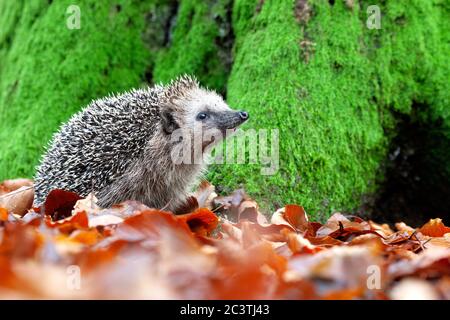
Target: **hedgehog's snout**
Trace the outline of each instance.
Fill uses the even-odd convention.
[[[249,117],[249,116],[248,112],[244,111],[240,111],[239,114],[240,118],[244,121],[246,121]]]
[[[234,113],[233,122],[233,126],[232,124],[231,128],[234,128],[242,124],[246,121],[248,120],[249,116],[248,112],[244,111],[238,111]]]
[[[247,121],[249,117],[249,113],[245,111],[238,111],[237,113],[238,123],[233,127],[235,128]]]
[[[225,134],[227,130],[231,130],[236,131],[237,127],[238,127],[246,121],[248,120],[249,116],[248,112],[242,111],[227,111],[223,112],[215,113],[214,120],[214,126]]]
[[[228,129],[234,129],[248,120],[249,116],[248,112],[244,111],[236,111],[238,112],[233,112],[233,113],[230,120],[231,120],[227,128]]]

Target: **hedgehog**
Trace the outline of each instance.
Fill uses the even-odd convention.
[[[98,205],[105,208],[129,200],[136,200],[150,207],[174,212],[183,205],[207,168],[208,161],[198,161],[210,155],[212,147],[236,131],[249,117],[248,112],[232,110],[217,92],[201,87],[195,76],[183,75],[165,85],[160,84],[142,89],[134,89],[119,95],[113,95],[93,101],[86,107],[71,117],[53,136],[36,170],[35,179],[35,195],[34,206],[42,206],[49,192],[55,189],[61,189],[74,192],[83,197],[93,193],[97,199]],[[195,141],[199,136],[198,132],[205,132],[209,130],[221,134],[209,134],[207,139],[202,139],[198,153],[194,152]]]

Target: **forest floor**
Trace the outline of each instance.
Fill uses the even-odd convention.
[[[82,200],[77,194],[60,190],[53,190],[41,208],[31,208],[33,193],[28,180],[5,181],[0,188],[0,298],[117,299],[125,298],[166,299],[450,299],[450,229],[437,217],[417,229],[399,221],[394,227],[335,212],[325,223],[310,221],[303,207],[296,205],[286,205],[268,218],[261,213],[257,203],[239,189],[229,196],[217,196],[212,185],[204,182],[183,210],[188,213],[179,215],[149,208],[137,202],[126,202],[108,209],[99,208],[93,195]]]

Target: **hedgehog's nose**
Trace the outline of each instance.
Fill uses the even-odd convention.
[[[240,111],[239,114],[240,118],[243,120],[247,120],[249,116],[249,115],[248,113],[244,111]]]

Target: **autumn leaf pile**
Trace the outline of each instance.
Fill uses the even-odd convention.
[[[121,299],[400,299],[408,298],[450,299],[450,229],[439,219],[434,219],[416,229],[399,222],[393,231],[389,226],[335,213],[324,224],[310,221],[302,206],[288,205],[277,211],[268,219],[259,210],[258,205],[240,189],[228,197],[220,197],[215,194],[211,185],[204,183],[184,209],[188,213],[180,215],[152,209],[136,202],[126,202],[109,209],[102,209],[96,206],[94,196],[82,200],[75,194],[59,190],[52,191],[42,208],[34,208],[18,214],[4,198],[12,189],[0,184],[0,194],[4,196],[0,211],[0,298]]]

